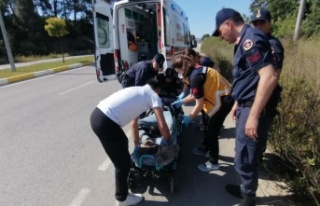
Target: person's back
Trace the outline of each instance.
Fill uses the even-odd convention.
[[[163,64],[165,60],[163,55],[161,54],[156,54],[154,58],[150,60],[139,62],[135,64],[130,68],[129,68],[124,77],[121,83],[123,88],[134,86],[141,86],[146,85],[147,81],[151,79],[157,75],[159,70],[163,68]]]
[[[113,94],[107,98],[101,101],[97,107],[102,110],[105,108],[104,105],[108,105],[108,110],[104,111],[110,118],[120,125],[124,126],[130,122],[130,121],[138,116],[145,111],[151,108],[152,105],[151,98],[145,98],[147,97],[154,96],[153,99],[159,99],[158,95],[153,91],[149,85],[143,86],[138,86],[126,88],[117,92]],[[134,105],[134,110],[132,109],[132,105]]]

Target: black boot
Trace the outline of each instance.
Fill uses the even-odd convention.
[[[255,201],[255,197],[251,196],[244,196],[243,200],[242,201],[239,206],[254,206],[256,205]]]

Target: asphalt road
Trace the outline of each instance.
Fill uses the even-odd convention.
[[[90,128],[89,119],[91,112],[100,100],[118,90],[120,86],[116,80],[98,84],[93,67],[83,67],[78,69],[0,87],[0,135],[0,184],[0,206],[114,206],[114,169],[98,140]],[[201,132],[196,129],[195,125],[185,128],[177,172],[178,176],[178,186],[175,194],[170,194],[169,185],[169,180],[164,178],[154,181],[146,179],[138,190],[144,194],[145,200],[139,205],[150,206],[168,205],[173,206],[213,206],[229,206],[239,202],[239,200],[230,196],[225,192],[224,187],[227,183],[235,183],[237,179],[233,166],[234,129],[232,123],[227,122],[220,141],[221,169],[207,173],[201,172],[197,169],[197,165],[206,162],[204,158],[193,155],[191,150],[201,142]],[[184,107],[186,114],[192,107]],[[130,140],[130,150],[134,146]],[[128,133],[128,126],[123,129]]]

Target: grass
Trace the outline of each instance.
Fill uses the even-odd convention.
[[[15,72],[12,72],[11,69],[6,69],[0,70],[0,79],[19,75],[26,74],[34,72],[41,71],[58,67],[66,66],[78,63],[86,63],[93,62],[94,58],[93,56],[90,56],[86,57],[82,57],[71,59],[65,60],[65,63],[62,62],[62,60],[60,61],[44,63],[36,64],[28,66],[18,67],[17,67]]]

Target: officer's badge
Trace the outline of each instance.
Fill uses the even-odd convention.
[[[243,45],[243,49],[246,51],[250,50],[251,49],[253,45],[253,41],[250,39],[248,39],[244,41]]]
[[[258,19],[261,15],[261,11],[259,10],[258,10],[256,16]]]

